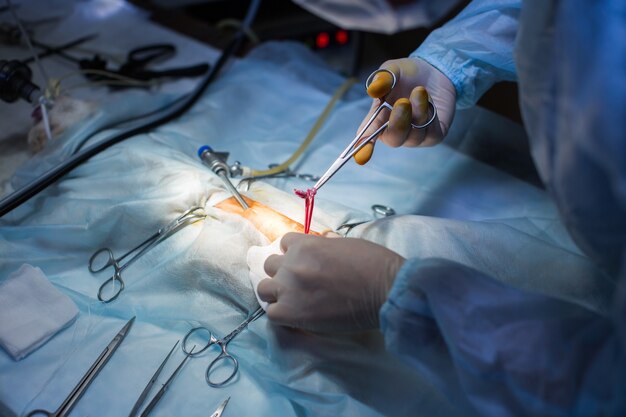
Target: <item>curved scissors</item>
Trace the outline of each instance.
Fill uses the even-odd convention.
[[[105,247],[98,250],[92,255],[89,261],[88,268],[90,272],[95,273],[100,272],[112,266],[114,270],[113,275],[101,285],[98,291],[98,299],[103,302],[107,303],[116,299],[124,289],[125,285],[121,275],[122,271],[130,265],[149,250],[184,226],[196,222],[205,218],[206,214],[203,207],[195,206],[186,211],[167,225],[159,230],[137,246],[118,258],[115,257],[111,249]],[[107,287],[112,287],[111,296],[105,298],[104,293]],[[123,260],[132,254],[135,254],[126,261],[122,264]],[[119,282],[119,286],[115,285]]]
[[[369,119],[363,128],[358,132],[356,136],[333,163],[314,186],[315,191],[320,189],[323,185],[359,151],[368,143],[374,140],[387,128],[389,121],[387,121],[367,137],[362,137],[379,114],[385,109],[392,110],[393,106],[385,101],[388,94],[380,98],[380,104]],[[437,109],[429,96],[428,100],[430,117],[426,122],[420,125],[411,123],[411,127],[415,129],[425,129],[433,123],[437,116]],[[370,74],[366,82],[366,88],[368,88],[377,74],[382,72],[386,72],[390,74],[392,78],[392,82],[390,92],[394,88],[397,82],[397,78],[392,71],[385,69],[378,69]]]
[[[192,328],[186,335],[183,340],[182,346],[183,352],[190,356],[194,357],[200,354],[213,345],[218,345],[221,351],[217,357],[211,362],[207,368],[205,375],[206,382],[212,387],[220,387],[232,380],[238,371],[239,364],[236,358],[226,351],[228,343],[244,330],[250,323],[262,316],[266,312],[260,307],[247,318],[238,326],[226,336],[219,340],[210,330],[203,326]],[[206,345],[201,349],[195,353],[187,349],[187,343],[190,336],[194,333],[202,330],[208,332],[209,338]],[[232,372],[224,379],[217,382],[211,379],[211,375],[212,371],[217,364],[224,361],[230,362],[232,366]]]

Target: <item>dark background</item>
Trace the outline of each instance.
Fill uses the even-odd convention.
[[[363,79],[386,60],[408,56],[428,35],[434,29],[440,26],[459,12],[470,1],[464,1],[450,13],[431,27],[410,30],[391,35],[349,31],[347,44],[341,45],[334,42],[334,35],[340,29],[303,9],[289,0],[268,0],[263,2],[252,28],[260,41],[275,40],[293,40],[300,41],[317,51],[329,64],[339,71],[347,75],[355,75]],[[250,0],[233,0],[213,1],[175,8],[161,8],[150,0],[130,0],[136,5],[150,12],[152,20],[176,31],[218,48],[224,47],[229,39],[228,33],[233,31],[232,22],[243,18]],[[484,107],[521,124],[516,83],[503,82],[496,85],[484,95],[478,104]],[[316,36],[323,32],[330,34],[331,43],[328,47],[321,49],[316,46]],[[247,46],[248,50],[255,45],[251,42]]]

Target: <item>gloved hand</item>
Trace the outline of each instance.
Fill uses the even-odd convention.
[[[378,313],[387,296],[397,273],[405,259],[384,247],[362,239],[346,238],[329,238],[288,232],[281,240],[282,255],[270,255],[265,262],[265,271],[273,279],[263,279],[257,287],[259,299],[270,303],[267,309],[267,315],[274,323],[316,331],[347,331],[377,328],[379,323]]]
[[[372,133],[389,119],[389,126],[378,138],[387,145],[394,147],[405,146],[409,147],[426,146],[432,146],[441,142],[446,135],[454,117],[456,102],[456,91],[451,81],[442,73],[427,62],[419,58],[404,58],[385,62],[380,68],[389,70],[394,73],[397,79],[396,86],[389,92],[389,88],[384,87],[383,77],[390,78],[388,74],[383,72],[376,75],[367,92],[374,98],[371,109],[359,127],[359,132],[372,115],[379,104],[379,98],[389,93],[385,99],[393,108],[390,115],[386,110],[382,111],[374,121],[366,133]],[[415,124],[422,124],[428,121],[429,116],[429,107],[427,102],[429,94],[437,110],[437,118],[425,129],[415,129],[410,126],[411,120]],[[356,161],[361,164],[367,163],[373,151],[373,145],[363,147],[355,157]]]

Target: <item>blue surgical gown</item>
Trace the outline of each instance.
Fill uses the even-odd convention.
[[[387,347],[426,375],[463,409],[462,415],[503,416],[626,416],[626,2],[622,0],[587,1],[529,0],[475,0],[460,14],[430,36],[412,55],[425,59],[449,77],[456,88],[459,107],[471,106],[495,81],[518,80],[522,114],[535,164],[571,235],[580,248],[615,281],[610,315],[604,316],[567,301],[510,287],[476,270],[442,259],[409,259],[401,269],[380,315]]]

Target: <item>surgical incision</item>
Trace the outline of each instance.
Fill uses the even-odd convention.
[[[244,197],[250,208],[245,211],[241,206],[233,197],[231,197],[219,203],[215,207],[224,211],[242,216],[253,224],[255,228],[272,241],[289,232],[296,232],[303,233],[304,229],[303,225],[254,200]]]

